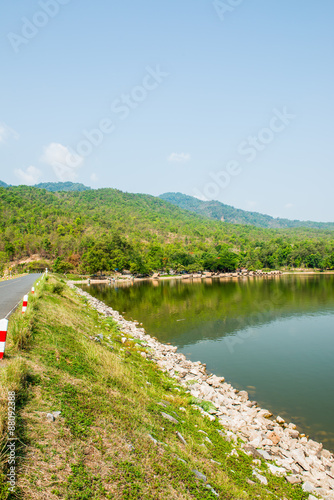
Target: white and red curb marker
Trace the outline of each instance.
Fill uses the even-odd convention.
[[[5,350],[6,340],[7,333],[8,327],[8,320],[6,319],[1,319],[0,322],[0,359],[3,359]]]
[[[34,286],[33,288],[32,286],[31,293],[34,294],[35,290]]]
[[[25,313],[27,309],[28,299],[28,295],[25,295],[23,299],[22,313]]]

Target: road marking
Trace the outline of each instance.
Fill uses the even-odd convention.
[[[21,278],[17,278],[13,280],[11,280],[7,282],[8,281],[1,283],[0,284],[0,288],[3,288],[7,286],[12,284],[13,282],[17,282],[19,280],[23,279],[23,277],[19,277]]]
[[[21,301],[21,299],[13,308],[5,317],[5,319],[8,319],[10,315],[14,312],[19,305]]]

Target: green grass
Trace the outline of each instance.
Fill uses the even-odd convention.
[[[219,423],[203,417],[196,405],[210,411],[210,403],[195,400],[172,379],[158,369],[154,363],[143,358],[139,353],[146,350],[140,343],[129,340],[124,344],[118,341],[124,335],[110,318],[104,318],[88,306],[86,300],[78,297],[57,279],[51,277],[37,291],[26,319],[31,329],[18,358],[18,342],[10,342],[8,353],[10,361],[15,367],[25,363],[25,396],[19,409],[19,417],[24,429],[22,436],[24,445],[18,466],[17,496],[23,499],[141,499],[182,499],[213,500],[217,497],[206,486],[211,485],[222,499],[268,499],[281,498],[302,500],[308,497],[299,487],[293,487],[283,478],[277,478],[268,473],[264,464],[260,468],[268,480],[268,486],[248,484],[247,479],[254,481],[252,459],[238,448],[238,456],[229,456],[235,445],[221,437]],[[47,420],[46,414],[53,411],[62,411],[54,423]],[[161,412],[168,413],[179,421],[175,425],[162,417]],[[193,468],[207,476],[207,483],[196,478]],[[103,333],[103,341],[97,342],[93,339],[97,333]],[[176,435],[177,430],[187,440],[185,446]],[[1,499],[7,498],[3,487]],[[149,435],[159,442],[155,445]]]

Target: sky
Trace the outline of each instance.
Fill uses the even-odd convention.
[[[113,2],[105,0],[17,0],[3,5],[0,23],[0,180],[10,184],[34,184],[39,182],[74,181],[96,188],[111,187],[126,191],[158,195],[169,191],[180,192],[203,199],[215,199],[235,207],[292,219],[326,221],[334,221],[334,98],[334,1],[326,0],[318,3],[308,0],[179,0],[157,1],[150,0]]]

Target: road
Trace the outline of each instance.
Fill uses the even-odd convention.
[[[42,275],[36,273],[32,274],[11,280],[0,282],[0,319],[4,318],[10,313],[20,300],[22,300],[24,295],[28,293],[36,280]]]

